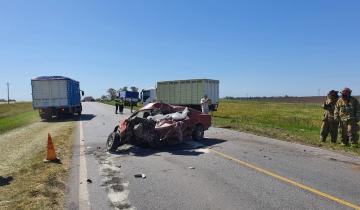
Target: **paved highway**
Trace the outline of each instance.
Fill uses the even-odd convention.
[[[78,124],[74,142],[73,155],[66,205],[67,209],[215,209],[327,209],[360,209],[360,159],[316,148],[218,128],[212,128],[204,134],[206,138],[200,142],[190,141],[186,143],[161,150],[157,150],[126,146],[121,147],[116,154],[106,153],[105,144],[107,137],[119,120],[128,117],[130,113],[127,109],[124,115],[114,115],[114,107],[98,103],[83,103],[83,114],[82,119]],[[134,174],[145,174],[147,178],[135,178]]]

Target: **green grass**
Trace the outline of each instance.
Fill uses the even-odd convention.
[[[289,141],[324,147],[332,149],[344,151],[360,155],[360,149],[344,148],[338,144],[322,143],[319,142],[320,128],[322,121],[322,117],[323,111],[320,104],[294,103],[286,103],[263,101],[259,101],[251,100],[247,101],[243,100],[224,100],[220,102],[218,111],[213,113],[213,125],[217,127],[223,127],[270,137],[279,139]],[[339,134],[338,142],[340,142],[340,136]]]
[[[38,112],[34,111],[30,102],[23,102],[25,103],[4,104],[0,104],[0,134],[4,133],[10,130],[26,125],[34,122],[39,121]]]

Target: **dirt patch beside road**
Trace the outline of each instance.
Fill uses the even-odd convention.
[[[20,128],[6,133],[0,136],[0,146],[1,150],[0,157],[0,180],[6,180],[0,182],[0,209],[62,209],[65,187],[67,179],[69,167],[69,161],[71,157],[72,135],[75,124],[74,122],[37,122],[25,127]],[[63,164],[44,164],[45,152],[47,141],[47,133],[51,133],[58,158],[59,156]]]

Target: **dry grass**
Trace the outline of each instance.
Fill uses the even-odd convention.
[[[45,156],[45,148],[33,154],[27,154],[29,159],[17,161],[23,161],[19,168],[8,174],[0,174],[4,178],[8,179],[9,183],[2,182],[0,186],[0,209],[18,210],[25,209],[63,209],[65,187],[67,180],[72,150],[72,136],[74,125],[73,121],[64,123],[54,124],[57,128],[55,133],[53,133],[53,140],[57,154],[62,159],[62,164],[49,163],[45,164],[43,160]],[[44,136],[44,142],[46,142],[47,136]]]

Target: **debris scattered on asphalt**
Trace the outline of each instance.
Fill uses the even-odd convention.
[[[329,160],[336,161],[338,160],[334,158],[329,158]]]
[[[101,149],[101,147],[97,147],[97,149]]]
[[[272,158],[269,158],[269,160],[272,160]]]
[[[263,156],[265,158],[268,156]]]
[[[304,151],[305,152],[306,152],[305,148]]]
[[[119,168],[121,168],[121,165],[116,166]]]
[[[146,177],[146,175],[144,174],[135,174],[134,177],[137,178],[141,178],[145,179]]]
[[[85,141],[83,138],[81,141]]]
[[[83,182],[80,182],[81,185]]]
[[[195,167],[191,166],[187,168],[191,169],[195,169]]]
[[[92,183],[92,180],[91,179],[87,179],[87,183],[90,183],[88,184]]]

